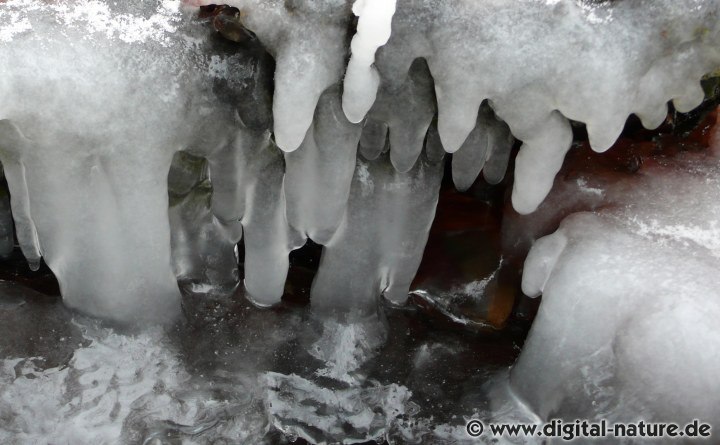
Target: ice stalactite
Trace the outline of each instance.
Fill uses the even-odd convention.
[[[365,124],[363,149],[370,159],[374,159],[385,147],[386,139],[389,144],[391,164],[400,172],[407,172],[414,166],[422,150],[428,129],[436,113],[436,108],[431,76],[424,61],[418,58],[412,65],[404,81],[400,85],[382,84],[377,99],[369,111]]]
[[[245,287],[252,301],[261,306],[267,306],[279,302],[282,295],[288,268],[288,255],[294,249],[303,245],[306,239],[288,225],[286,199],[283,192],[284,170],[283,154],[271,140],[269,132],[246,129],[238,133],[237,139],[209,157],[209,172],[213,186],[212,209],[229,242],[228,249],[232,250],[232,246],[244,238],[245,252],[244,262],[245,274]]]
[[[555,176],[562,166],[565,154],[570,148],[572,141],[572,132],[570,124],[559,112],[553,112],[536,130],[533,135],[525,138],[521,149],[516,158],[515,177],[512,198],[513,207],[521,214],[525,214],[533,212],[551,190]]]
[[[350,123],[342,112],[339,88],[334,87],[325,91],[319,101],[314,120],[298,150],[285,154],[286,171],[283,189],[288,204],[287,213],[288,221],[291,226],[319,244],[324,244],[330,240],[340,224],[347,206],[361,131],[360,125]]]
[[[283,156],[278,148],[268,140],[265,140],[254,155],[250,163],[243,167],[252,175],[246,192],[247,208],[242,220],[246,253],[245,260],[245,287],[252,301],[261,306],[268,306],[279,302],[282,296],[289,265],[289,252],[305,244],[305,239],[288,225],[286,213],[287,205],[283,192],[284,170]]]
[[[454,155],[452,159],[452,173],[454,184],[459,191],[467,191],[475,182],[481,171],[484,171],[484,176],[487,182],[494,184],[499,183],[504,177],[511,149],[514,141],[506,125],[495,117],[493,111],[487,104],[482,104],[475,127],[461,147]]]
[[[234,246],[244,238],[245,287],[258,305],[277,304],[283,293],[289,253],[310,239],[326,247],[313,290],[313,304],[346,306],[345,298],[368,307],[379,292],[400,303],[420,260],[434,210],[446,152],[453,153],[452,172],[457,189],[468,189],[481,173],[492,185],[502,181],[516,137],[523,145],[515,162],[514,207],[521,213],[532,213],[549,191],[572,141],[570,119],[586,125],[592,147],[601,152],[612,144],[632,112],[650,127],[660,124],[672,99],[678,110],[689,110],[703,98],[698,80],[720,64],[716,0],[586,2],[573,0],[508,2],[329,0],[325,1],[233,0],[212,21],[230,42],[217,38],[193,10],[176,1],[112,3],[99,1],[42,3],[31,0],[8,0],[0,10],[0,112],[0,154],[9,184],[18,238],[29,262],[36,267],[42,256],[58,276],[67,302],[90,313],[123,319],[158,302],[157,314],[177,312],[178,292],[174,278],[231,283],[235,273]],[[197,177],[172,161],[180,150],[208,165]],[[82,281],[81,270],[97,272]],[[128,288],[119,277],[134,277]]]
[[[373,66],[376,50],[390,39],[392,19],[396,5],[396,0],[356,0],[353,5],[353,13],[359,17],[356,33],[351,42],[351,55],[344,81],[343,102],[343,109],[351,122],[359,122],[363,119],[375,100],[380,81],[377,69]]]
[[[405,302],[411,282],[417,270],[434,215],[444,164],[438,160],[433,161],[421,156],[413,169],[406,173],[398,172],[387,162],[387,154],[371,161],[358,158],[352,183],[347,211],[339,229],[323,250],[319,271],[312,288],[311,299],[314,307],[326,309],[342,308],[346,309],[373,310],[377,296],[383,294],[391,301],[400,304]]]

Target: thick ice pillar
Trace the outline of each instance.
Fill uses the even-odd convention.
[[[170,153],[160,150],[138,151],[132,141],[120,141],[97,152],[91,141],[74,135],[68,136],[55,133],[33,140],[24,137],[6,121],[0,132],[1,159],[6,169],[22,247],[31,261],[39,261],[40,254],[58,278],[64,301],[68,306],[91,315],[124,322],[166,321],[175,318],[180,310],[178,289],[171,266],[169,225],[168,220],[167,172],[171,162]],[[75,154],[80,150],[91,147],[82,157]]]

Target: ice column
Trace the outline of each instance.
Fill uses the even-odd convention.
[[[173,320],[180,311],[179,293],[172,265],[168,193],[168,175],[175,152],[192,147],[212,152],[236,134],[236,107],[222,106],[212,91],[212,81],[222,67],[221,58],[212,59],[206,27],[181,11],[177,2],[127,2],[121,5],[62,2],[50,3],[19,1],[0,4],[0,150],[0,156],[8,182],[19,242],[32,268],[43,258],[58,278],[64,301],[69,306],[89,314],[122,322],[141,323]]]

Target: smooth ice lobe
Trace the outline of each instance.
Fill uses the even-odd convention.
[[[522,288],[530,296],[543,295],[541,306],[521,355],[510,375],[514,392],[543,419],[608,418],[624,421],[641,418],[647,421],[670,420],[681,423],[697,418],[712,423],[720,421],[720,393],[718,389],[717,370],[720,365],[720,334],[716,321],[720,313],[719,279],[720,253],[717,195],[719,191],[717,159],[676,160],[668,166],[657,166],[627,180],[611,184],[605,192],[615,197],[617,205],[594,213],[577,213],[566,218],[556,232],[537,241],[525,261]]]
[[[351,42],[351,56],[344,79],[343,100],[343,109],[349,121],[356,123],[361,121],[370,109],[375,99],[380,82],[380,78],[377,69],[373,66],[376,50],[390,39],[392,17],[395,12],[396,0],[356,0],[353,6],[353,13],[359,17],[356,33]]]

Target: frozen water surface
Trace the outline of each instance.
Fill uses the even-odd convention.
[[[453,442],[464,437],[464,417],[488,411],[484,384],[489,375],[512,364],[522,333],[469,339],[461,333],[437,332],[421,319],[408,312],[390,312],[383,323],[376,317],[358,317],[343,321],[317,318],[303,305],[287,304],[271,311],[255,308],[238,293],[229,299],[208,293],[183,295],[187,321],[174,327],[125,332],[70,313],[57,301],[36,295],[33,291],[3,282],[0,328],[3,355],[0,365],[0,438],[7,443],[280,443],[299,437],[314,443],[355,443],[387,438],[394,442],[427,443],[445,436]]]

